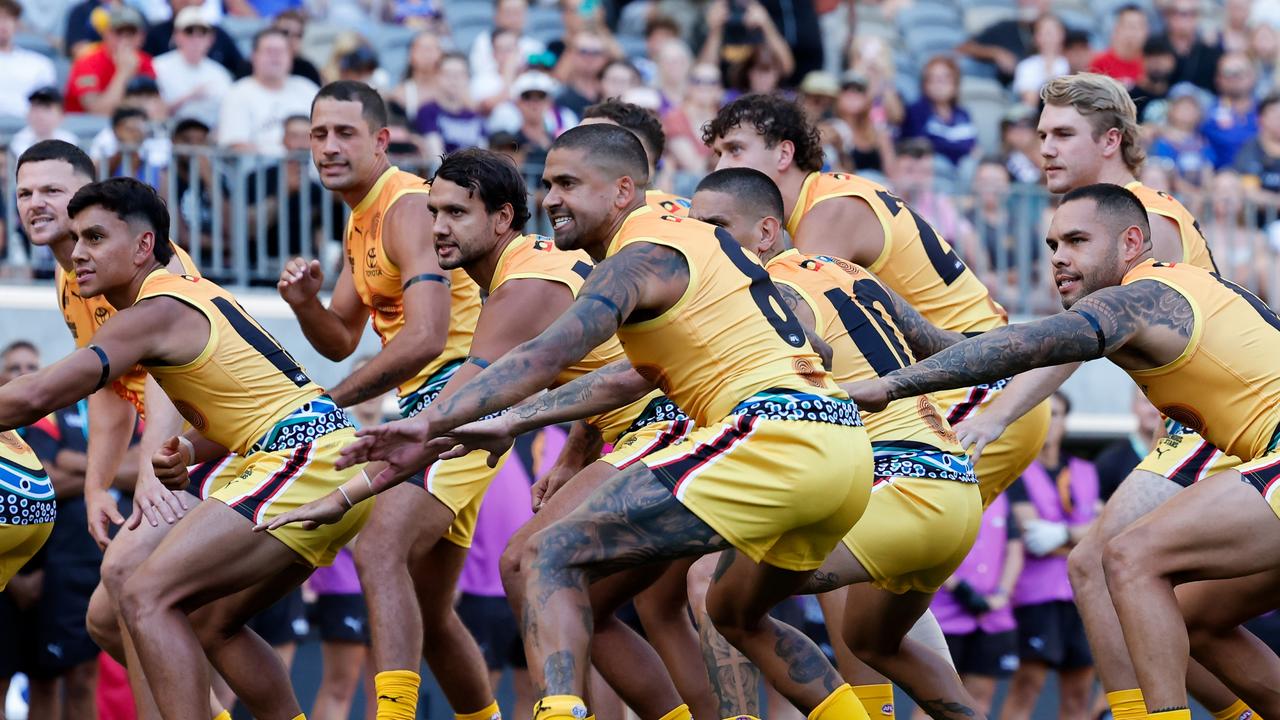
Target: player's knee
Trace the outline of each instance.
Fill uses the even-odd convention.
[[[101,583],[112,600],[121,593],[124,584],[137,568],[138,560],[122,548],[114,553],[115,545],[111,545],[104,557],[101,566]]]
[[[362,583],[376,583],[378,578],[387,572],[408,565],[408,547],[401,543],[387,542],[381,537],[366,537],[362,535],[359,542],[354,544],[353,559]]]
[[[859,627],[855,624],[851,623],[846,626],[843,639],[847,646],[860,661],[874,668],[878,667],[883,660],[890,658],[897,654],[901,648],[902,638],[883,632],[877,632],[878,628],[867,626]]]
[[[1083,594],[1087,589],[1103,581],[1103,571],[1099,543],[1093,535],[1089,534],[1071,550],[1068,559],[1068,572],[1070,581],[1073,588],[1078,594]]]
[[[86,616],[86,628],[90,636],[98,646],[108,651],[113,657],[118,654],[113,650],[120,646],[121,642],[119,625],[116,611],[109,598],[106,589],[100,584],[91,596]]]
[[[760,628],[762,618],[751,612],[729,592],[724,592],[713,586],[708,592],[705,601],[707,614],[716,630],[732,644],[739,645],[739,641]]]
[[[1139,528],[1131,528],[1107,542],[1102,555],[1103,570],[1109,587],[1122,586],[1132,579],[1146,572],[1150,565],[1151,557],[1145,532]]]
[[[522,571],[522,558],[524,551],[524,544],[510,543],[504,550],[499,560],[499,573],[502,584],[509,596],[514,592],[518,592],[523,589],[524,577]]]
[[[545,574],[549,570],[565,570],[577,567],[587,559],[582,551],[588,543],[586,535],[574,524],[562,521],[539,531],[530,538],[521,557],[521,565],[522,573],[529,576]]]

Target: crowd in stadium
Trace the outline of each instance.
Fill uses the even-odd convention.
[[[888,182],[938,228],[1004,301],[1012,299],[1019,252],[1037,258],[1045,204],[1018,203],[1041,179],[1036,130],[1039,86],[1052,77],[1090,69],[1123,81],[1138,105],[1148,157],[1141,180],[1172,192],[1213,229],[1219,261],[1246,286],[1266,295],[1272,264],[1255,261],[1280,247],[1277,201],[1280,196],[1280,107],[1272,91],[1280,49],[1280,12],[1261,0],[1055,3],[1034,0],[888,0],[882,3],[664,0],[660,2],[527,4],[526,0],[388,3],[359,0],[239,2],[85,2],[71,4],[0,1],[0,121],[12,129],[11,157],[39,139],[55,137],[80,141],[108,175],[129,174],[164,189],[167,171],[177,172],[180,193],[189,188],[191,168],[174,168],[173,147],[203,146],[268,157],[307,150],[305,126],[290,121],[305,116],[319,84],[356,78],[381,89],[393,107],[393,153],[404,166],[430,169],[443,152],[478,144],[509,152],[528,167],[537,167],[550,142],[599,100],[614,96],[658,112],[667,137],[656,185],[687,193],[714,163],[700,130],[722,104],[745,92],[780,92],[796,98],[823,130],[826,169],[856,171]],[[207,158],[197,204],[205,218],[212,206]],[[1052,309],[1052,293],[1042,293],[1027,310]]]

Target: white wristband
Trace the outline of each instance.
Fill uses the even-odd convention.
[[[188,456],[186,464],[189,465],[194,464],[195,460],[195,451],[193,443],[189,439],[184,436],[176,436],[179,444],[179,452],[185,449]]]

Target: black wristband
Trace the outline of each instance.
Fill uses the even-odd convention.
[[[578,299],[589,299],[594,300],[603,304],[612,311],[616,318],[619,326],[623,325],[623,318],[622,313],[617,304],[607,297],[594,293],[587,293],[589,294],[580,295]]]
[[[109,359],[104,351],[97,345],[90,344],[86,347],[96,354],[101,364],[101,374],[98,382],[94,389],[95,392],[103,387],[107,384],[110,374],[110,364]]]
[[[1100,358],[1105,355],[1106,342],[1105,335],[1098,321],[1093,315],[1086,311],[1081,309],[1074,309],[1070,312],[1075,312],[1087,320],[1094,330],[1098,344],[1098,357]]]
[[[422,282],[438,282],[443,284],[447,287],[451,287],[451,281],[447,276],[433,273],[424,273],[413,277],[404,282],[401,290],[406,290],[413,285]]]

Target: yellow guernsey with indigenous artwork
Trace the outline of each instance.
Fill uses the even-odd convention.
[[[34,451],[13,431],[0,432],[0,591],[4,590],[8,582],[44,544],[51,532],[56,515],[56,506],[54,488]]]
[[[282,347],[221,287],[205,279],[176,275],[160,269],[145,278],[136,302],[162,297],[174,298],[201,313],[209,323],[209,338],[195,359],[182,365],[146,365],[149,372],[185,418],[201,434],[244,458],[244,469],[235,480],[211,494],[256,524],[319,498],[362,471],[361,466],[340,471],[333,468],[342,448],[355,440],[350,420]],[[307,532],[291,525],[270,532],[313,565],[327,565],[359,529],[373,504],[366,501],[338,523]]]
[[[817,568],[862,513],[870,493],[872,463],[869,444],[855,407],[833,381],[807,340],[803,326],[783,301],[764,268],[725,231],[708,224],[643,207],[630,213],[606,250],[610,258],[641,242],[666,247],[683,256],[689,274],[688,287],[676,304],[658,316],[638,321],[625,320],[616,333],[635,370],[653,381],[692,418],[697,427],[681,442],[643,456],[642,462],[682,504],[754,561],[803,572]]]
[[[427,180],[391,166],[376,182],[364,199],[353,209],[347,224],[346,241],[347,257],[357,295],[369,310],[374,328],[384,345],[397,335],[404,324],[403,290],[405,284],[415,279],[402,277],[400,269],[386,255],[382,234],[386,214],[398,199],[406,195],[430,193]],[[404,412],[406,399],[430,385],[442,386],[447,378],[438,377],[447,369],[451,371],[468,353],[481,307],[480,289],[462,269],[447,272],[446,280],[451,288],[450,325],[444,350],[414,376],[400,385],[399,392]],[[423,237],[423,250],[430,252],[430,238]]]
[[[928,395],[892,401],[884,410],[864,417],[875,460],[875,480],[867,512],[843,540],[879,587],[895,592],[934,592],[951,576],[970,551],[981,521],[981,498],[969,459]],[[898,326],[891,298],[876,278],[864,269],[840,259],[824,256],[809,256],[790,249],[765,264],[774,281],[795,290],[814,314],[817,331],[833,350],[833,375],[839,384],[873,379],[915,363]]]
[[[59,308],[78,348],[86,348],[99,327],[114,314],[115,310],[102,295],[86,298],[81,295],[75,275],[65,272],[60,265],[55,268],[55,283]],[[112,390],[119,396],[133,404],[140,416],[145,417],[144,393],[146,369],[137,366],[111,384]],[[171,243],[174,254],[180,261],[184,273],[199,278],[200,274],[189,254],[177,245]]]
[[[807,211],[827,200],[844,197],[857,198],[867,203],[880,222],[884,239],[883,250],[867,269],[911,304],[928,322],[948,331],[975,334],[1007,325],[1007,312],[991,298],[989,291],[926,220],[885,187],[855,175],[840,173],[811,173],[806,179],[786,227],[794,237]],[[985,504],[990,504],[1034,459],[1048,431],[1049,407],[1046,401],[1013,423],[983,451],[977,469]],[[988,404],[1007,383],[1007,379],[993,383],[932,394],[949,422],[954,425],[972,416],[976,410]]]
[[[662,213],[684,217],[688,216],[691,203],[687,198],[660,190],[651,189],[646,191],[645,200],[647,205]]]

